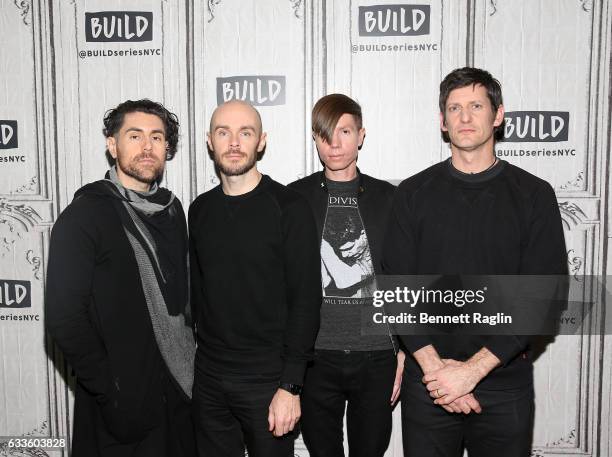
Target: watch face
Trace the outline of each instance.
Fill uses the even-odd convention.
[[[292,394],[297,395],[301,394],[302,388],[301,386],[297,385],[292,385],[291,392]]]
[[[294,395],[300,395],[302,390],[302,386],[294,384],[284,383],[279,386],[280,388],[289,392]]]

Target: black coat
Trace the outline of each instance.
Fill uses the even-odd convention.
[[[46,326],[76,374],[75,413],[72,456],[145,456],[194,455],[187,449],[193,445],[193,441],[188,399],[176,385],[160,355],[155,339],[141,283],[137,262],[118,215],[110,198],[102,195],[81,194],[61,214],[52,231],[47,272],[46,307]],[[139,453],[132,452],[140,442]]]
[[[391,208],[395,187],[390,183],[359,173],[358,204],[359,211],[363,221],[372,257],[373,267],[376,274],[382,274],[382,255],[383,243]],[[315,217],[319,237],[321,241],[327,207],[328,193],[324,172],[320,171],[287,185],[291,188],[298,191],[309,201]]]

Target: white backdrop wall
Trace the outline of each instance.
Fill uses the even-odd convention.
[[[205,135],[212,110],[226,98],[242,98],[258,104],[270,141],[259,168],[285,184],[321,168],[309,132],[311,106],[323,94],[343,91],[362,103],[367,137],[358,162],[363,171],[395,183],[450,155],[439,134],[437,99],[439,82],[446,73],[459,66],[474,65],[490,70],[502,83],[507,114],[506,140],[496,146],[499,156],[551,182],[557,193],[566,233],[570,272],[577,283],[585,275],[604,275],[611,269],[610,102],[611,9],[609,0],[257,0],[0,0],[0,320],[0,436],[70,437],[72,412],[71,373],[43,329],[44,278],[49,234],[54,220],[82,184],[101,178],[107,167],[101,130],[104,111],[126,99],[146,97],[162,102],[181,118],[181,139],[177,156],[169,165],[164,183],[187,205],[195,196],[219,183],[206,150]],[[536,362],[536,420],[533,456],[612,456],[612,338],[604,335],[557,337]],[[402,456],[398,408],[388,456]],[[32,450],[16,454],[0,443],[0,455],[65,455],[68,451]],[[602,322],[603,304],[598,301],[591,328]],[[295,454],[308,455],[300,440]]]

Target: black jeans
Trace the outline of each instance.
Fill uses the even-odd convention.
[[[269,430],[268,417],[268,409],[271,401],[278,388],[278,377],[274,378],[253,376],[240,378],[223,376],[206,372],[202,362],[196,357],[195,379],[193,390],[193,407],[198,453],[199,457],[244,457],[245,444],[250,457],[293,457],[295,433],[290,433],[277,439]]]
[[[449,413],[434,403],[426,388],[420,381],[404,376],[402,391],[402,429],[404,457],[463,457],[463,448],[467,449],[470,457],[526,457],[530,456],[533,424],[534,396],[532,385],[513,390],[475,390],[474,394],[483,409],[481,414],[471,413],[467,415],[460,413]]]
[[[303,438],[311,457],[337,457],[344,456],[343,441],[343,418],[347,401],[347,432],[349,452],[350,457],[382,457],[389,444],[392,425],[392,409],[390,402],[397,363],[397,359],[392,350],[376,351],[346,351],[316,350],[313,364],[307,369],[302,398],[302,418],[301,423]]]

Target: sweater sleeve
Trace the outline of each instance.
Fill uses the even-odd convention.
[[[545,183],[535,197],[528,229],[526,242],[521,250],[520,275],[555,275],[552,281],[542,281],[538,289],[539,296],[550,297],[549,309],[542,311],[541,315],[550,316],[559,312],[558,305],[564,302],[567,294],[567,255],[561,218],[554,190],[549,184]],[[509,337],[505,336],[488,336],[484,345],[501,360],[501,364],[505,365],[520,353],[525,351],[531,339],[529,335],[517,335]],[[542,301],[538,301],[537,306],[542,306]]]
[[[383,249],[383,272],[388,275],[412,275],[417,273],[417,260],[416,237],[413,225],[414,220],[410,210],[408,200],[409,196],[400,186],[395,192],[388,222]],[[425,346],[432,344],[431,338],[426,335],[401,335],[400,339],[409,352],[413,353]]]
[[[107,353],[102,340],[91,320],[90,311],[92,304],[92,296],[91,291],[94,274],[96,253],[95,236],[85,225],[90,218],[84,214],[78,214],[70,206],[59,218],[52,230],[46,281],[45,316],[46,325],[55,342],[76,374],[79,383],[92,394],[102,400],[109,387],[111,377]]]
[[[322,291],[320,274],[321,262],[316,228],[310,207],[304,198],[300,197],[285,209],[282,218],[282,224],[284,248],[284,257],[288,313],[287,324],[285,332],[283,353],[284,365],[280,382],[302,385],[307,362],[312,359],[315,340],[319,328]]]

